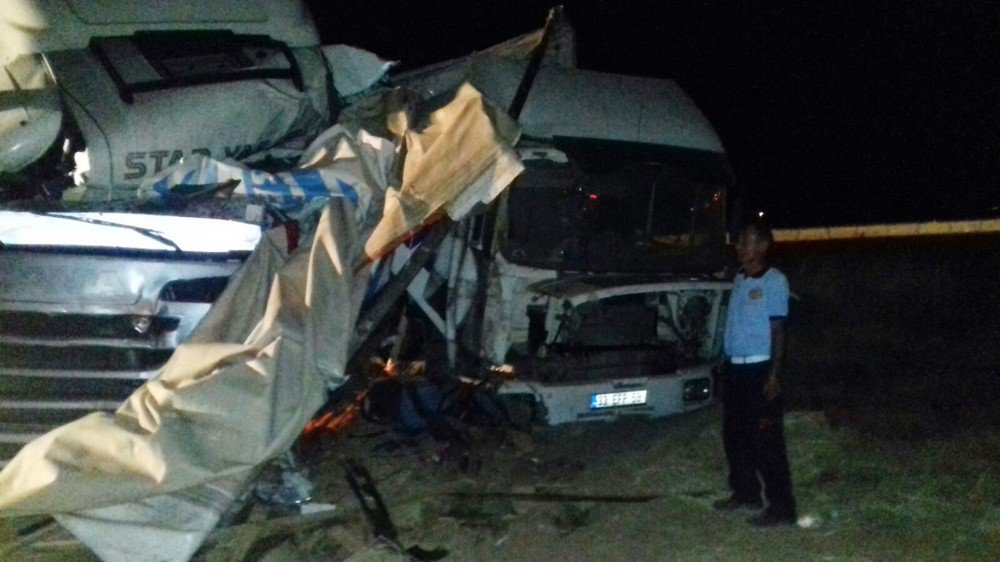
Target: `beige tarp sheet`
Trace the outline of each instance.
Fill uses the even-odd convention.
[[[420,131],[408,130],[404,133],[406,156],[404,160],[402,190],[390,189],[386,192],[383,218],[365,245],[366,254],[377,257],[383,255],[412,230],[437,212],[446,212],[454,221],[464,216],[478,203],[491,201],[512,179],[509,165],[496,166],[492,163],[517,161],[516,157],[505,153],[517,141],[518,129],[516,123],[506,114],[484,104],[479,92],[469,85],[463,85],[446,112],[435,112],[430,116],[428,125]],[[465,158],[453,158],[460,153]]]
[[[505,120],[499,134],[477,91],[465,85],[447,105],[431,114],[428,126],[420,131],[407,130],[402,140],[403,162],[390,164],[402,173],[397,188],[388,169],[360,188],[371,190],[373,204],[384,197],[385,209],[370,209],[365,220],[346,198],[330,199],[312,237],[289,255],[283,229],[268,233],[189,343],[180,346],[155,379],[138,389],[114,415],[95,413],[52,431],[26,446],[0,473],[0,508],[3,514],[59,513],[58,520],[106,560],[184,560],[191,555],[259,465],[288,449],[325,398],[327,388],[343,382],[348,345],[367,286],[371,256],[384,253],[415,227],[445,212],[457,219],[476,202],[490,200],[523,170],[511,148],[517,128]],[[363,155],[335,137],[329,145],[314,146],[309,166],[335,166]],[[391,185],[376,185],[384,177]]]

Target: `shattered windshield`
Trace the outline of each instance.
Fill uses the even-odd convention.
[[[584,171],[572,162],[558,163],[547,160],[528,160],[524,176],[511,188],[508,200],[506,234],[502,239],[502,249],[508,260],[524,265],[562,269],[598,271],[648,271],[661,269],[666,265],[688,264],[691,269],[711,269],[705,260],[723,250],[725,233],[724,188],[722,183],[692,179],[678,169],[655,162],[632,163],[609,170]]]

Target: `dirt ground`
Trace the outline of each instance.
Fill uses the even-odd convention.
[[[786,419],[786,433],[800,515],[799,526],[759,530],[748,527],[745,514],[720,514],[711,509],[712,500],[726,496],[718,405],[679,418],[516,430],[474,430],[470,462],[425,436],[408,442],[363,421],[348,436],[324,442],[307,467],[315,488],[312,505],[333,508],[313,515],[265,519],[265,509],[255,505],[248,523],[217,529],[194,559],[203,562],[379,561],[408,559],[392,548],[377,544],[344,478],[343,459],[362,459],[375,481],[404,547],[418,546],[452,561],[767,560],[811,561],[1000,560],[1000,438],[995,431],[974,431],[915,440],[890,440],[859,427],[832,427],[823,412],[791,412]],[[41,542],[14,549],[15,537],[0,541],[0,560],[85,561],[97,559],[55,527]]]
[[[335,505],[336,523],[221,540],[200,553],[198,560],[396,560],[389,550],[372,550],[371,533],[344,479],[343,458],[361,458],[375,479],[404,546],[447,551],[446,561],[762,560],[1000,560],[1000,438],[976,435],[917,443],[889,441],[849,429],[832,429],[821,412],[792,412],[785,421],[800,513],[799,526],[754,531],[746,523],[747,514],[721,514],[711,509],[712,500],[726,496],[717,406],[693,414],[659,421],[630,420],[609,424],[540,428],[530,432],[510,430],[475,430],[470,466],[425,437],[406,444],[395,435],[360,424],[351,436],[326,443],[310,470],[317,489],[314,501]]]

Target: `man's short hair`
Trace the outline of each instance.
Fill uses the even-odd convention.
[[[755,217],[754,219],[746,221],[741,229],[741,233],[746,232],[752,232],[758,240],[762,240],[766,242],[769,247],[773,245],[774,241],[773,233],[769,225],[765,220]]]

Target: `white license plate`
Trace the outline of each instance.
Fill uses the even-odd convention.
[[[598,409],[625,406],[641,404],[645,404],[647,400],[647,389],[611,393],[593,394],[590,398],[590,409]]]

